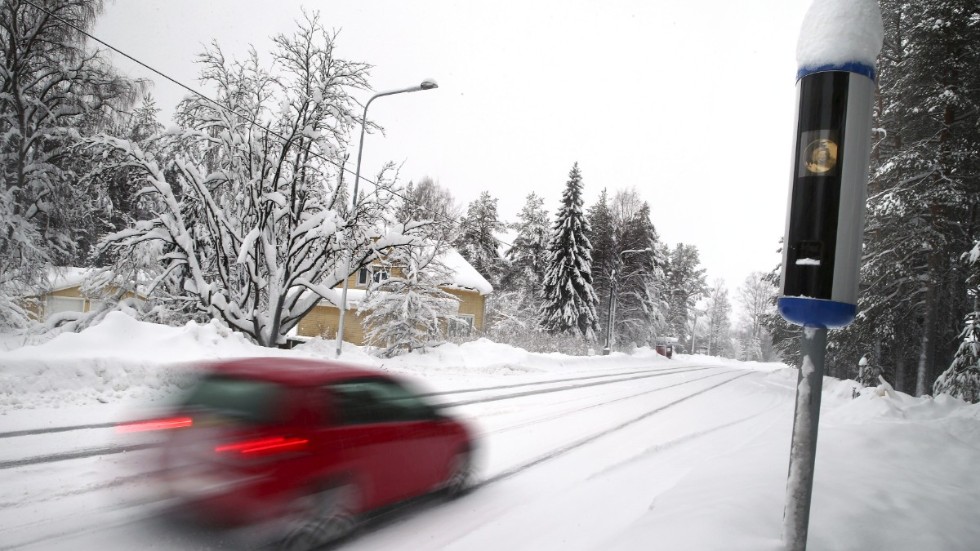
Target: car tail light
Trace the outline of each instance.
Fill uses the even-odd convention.
[[[168,418],[135,422],[121,424],[116,426],[116,431],[120,433],[124,433],[143,432],[187,428],[193,426],[193,420],[189,417],[174,417]]]
[[[270,437],[257,439],[247,440],[218,446],[214,448],[215,452],[220,453],[225,453],[236,452],[242,455],[251,456],[260,456],[302,450],[308,445],[309,440],[302,438]]]

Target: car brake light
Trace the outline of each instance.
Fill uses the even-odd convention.
[[[236,452],[246,455],[260,455],[280,453],[284,452],[301,450],[309,443],[309,439],[297,438],[271,437],[238,442],[215,447],[215,452],[221,453],[228,452]]]
[[[135,422],[122,424],[116,426],[116,431],[120,433],[126,433],[141,432],[187,428],[193,426],[193,420],[189,417],[175,417],[169,418]]]

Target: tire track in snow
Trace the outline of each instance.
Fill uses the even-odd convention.
[[[0,461],[0,470],[40,464],[71,460],[123,453],[142,450],[161,446],[157,444],[143,443],[145,444],[137,444],[84,449],[67,452],[37,456],[14,460]]]
[[[661,387],[659,387],[597,403],[582,407],[578,407],[550,414],[546,416],[520,422],[513,425],[505,426],[482,433],[481,436],[485,436],[498,434],[534,425],[591,409],[634,398],[647,395],[664,390],[706,379],[721,376],[729,372],[711,374]]]
[[[424,393],[419,395],[424,397],[447,396],[470,393],[559,383],[563,382],[620,377],[639,374],[651,374],[651,370],[647,368],[621,372],[550,380],[463,389]],[[121,422],[106,422],[98,423],[30,429],[0,432],[0,439],[84,430],[113,428]],[[664,374],[688,372],[693,367],[704,369],[711,367],[685,366],[659,369],[654,372]],[[137,419],[123,422],[135,422],[141,420]]]
[[[474,485],[474,489],[509,478],[535,466],[559,457],[593,442],[603,437],[626,428],[665,410],[715,389],[752,374],[747,372],[717,383],[674,401],[658,407],[617,425],[558,448],[531,460],[518,465],[482,481],[478,484]]]
[[[681,368],[667,372],[660,371],[652,373],[646,371],[641,375],[623,377],[618,373],[615,379],[595,381],[583,384],[525,391],[479,398],[440,405],[444,407],[453,407],[519,398],[541,394],[553,393],[643,379],[660,377],[709,369],[723,369],[716,366]],[[134,444],[132,445],[108,446],[97,448],[91,448],[59,453],[42,455],[12,460],[0,461],[0,470],[8,469],[32,465],[55,462],[136,451],[160,446],[160,444]],[[553,383],[554,381],[536,383],[543,384]],[[44,429],[50,432],[58,432],[48,429]]]
[[[478,489],[504,480],[548,461],[555,459],[595,441],[621,430],[686,401],[755,373],[756,372],[745,372],[648,411],[615,426],[598,432],[590,436],[560,447],[491,477],[474,484],[470,487],[469,491],[474,491]],[[388,525],[400,524],[411,520],[426,510],[446,504],[444,503],[432,503],[430,499],[421,501],[412,501],[397,505],[367,518],[365,525],[375,528],[382,528]],[[403,513],[420,504],[423,508],[413,514],[404,515]],[[709,377],[702,377],[685,383],[704,379]]]

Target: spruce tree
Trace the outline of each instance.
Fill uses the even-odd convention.
[[[936,394],[945,393],[972,403],[980,402],[980,319],[975,312],[967,317],[966,325],[962,334],[962,341],[950,366],[934,383],[932,391]]]
[[[883,357],[875,358],[878,363],[894,366],[895,388],[910,390],[912,380],[917,395],[926,392],[938,369],[949,362],[952,349],[941,344],[955,341],[959,322],[969,309],[965,281],[967,275],[959,258],[977,236],[977,205],[980,194],[980,133],[976,115],[980,102],[980,73],[974,69],[980,62],[980,7],[972,0],[925,0],[913,3],[896,0],[882,0],[885,42],[880,60],[879,89],[875,111],[875,129],[862,279],[867,286],[859,305],[862,314],[853,326],[830,337],[839,342],[839,362],[851,370],[861,350],[881,349]]]
[[[691,311],[697,302],[707,292],[706,271],[700,264],[699,253],[696,246],[679,243],[669,253],[664,271],[665,277],[666,294],[669,301],[667,316],[668,331],[682,342],[689,343],[690,337],[687,326]]]
[[[609,204],[607,190],[603,189],[596,203],[587,210],[587,220],[589,225],[588,238],[593,247],[592,262],[593,287],[598,300],[597,309],[598,319],[602,334],[606,335],[610,302],[612,272],[615,267],[616,243],[611,210]]]
[[[550,233],[548,213],[543,207],[544,199],[533,192],[526,197],[526,203],[518,215],[518,221],[510,226],[517,234],[510,249],[505,253],[509,264],[501,281],[504,291],[520,291],[529,298],[535,300],[540,297],[546,266],[546,254]]]
[[[495,287],[499,286],[505,264],[499,250],[499,243],[494,233],[505,230],[505,225],[499,220],[497,208],[498,199],[491,196],[489,192],[483,191],[479,197],[468,205],[467,212],[461,223],[460,234],[454,245],[463,257],[482,275]]]
[[[571,169],[548,248],[548,262],[544,283],[543,303],[540,313],[540,322],[543,328],[553,335],[575,331],[588,340],[593,339],[598,328],[596,316],[596,297],[592,284],[592,246],[587,237],[588,225],[582,210],[582,178],[576,162]]]
[[[649,204],[640,201],[638,210],[630,217],[620,222],[616,250],[618,257],[618,267],[616,275],[615,334],[618,342],[642,346],[652,344],[657,336],[662,336],[667,310],[663,272],[664,259],[660,257],[659,238],[650,218]]]

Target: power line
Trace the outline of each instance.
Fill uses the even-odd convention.
[[[98,43],[180,87],[216,106],[251,123],[283,141],[288,142],[289,138],[271,129],[250,116],[242,114],[226,106],[142,61],[97,37],[60,16],[36,4],[31,0],[23,0],[23,2],[45,13],[69,27]],[[360,175],[360,180],[364,181],[401,199],[407,203],[412,204],[434,215],[432,219],[437,220],[439,213],[432,211],[429,207],[411,199],[377,182]],[[339,169],[357,177],[356,173],[335,161],[316,152],[310,151],[310,155],[332,164]],[[453,220],[446,218],[443,222],[458,224],[463,227],[470,227],[462,220]],[[494,236],[494,240],[503,245],[513,248],[513,245]],[[366,125],[366,120],[361,122]]]

